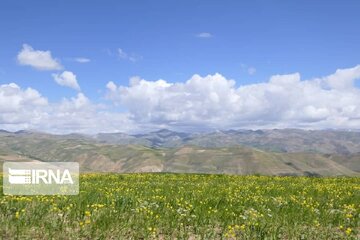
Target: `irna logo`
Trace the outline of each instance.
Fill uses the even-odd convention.
[[[3,166],[3,190],[5,195],[76,195],[79,191],[79,167],[78,163],[72,162],[47,162],[49,163],[41,162],[5,162]]]
[[[8,171],[9,183],[12,184],[54,184],[52,183],[59,184],[75,184],[68,169],[62,171],[58,169],[57,170],[47,169],[32,169],[34,170],[26,169],[13,169],[9,168]]]

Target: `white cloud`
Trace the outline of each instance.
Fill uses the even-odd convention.
[[[107,83],[106,88],[110,90],[112,92],[116,91],[117,87],[114,82],[111,81]]]
[[[359,79],[360,77],[360,66],[356,66],[356,67],[348,69],[339,69],[333,74],[328,76],[323,80],[328,84],[329,88],[331,88],[340,90],[344,90],[353,88],[354,83],[355,79]]]
[[[51,114],[47,116],[48,121],[45,121],[43,128],[47,129],[47,131],[56,132],[82,132],[87,133],[110,132],[128,132],[134,130],[136,127],[130,119],[129,114],[123,113],[112,112],[107,109],[106,106],[94,104],[82,93],[78,93],[77,96],[70,99],[63,99],[60,104],[54,104],[51,110]]]
[[[210,33],[208,32],[202,32],[197,34],[196,33],[196,37],[201,38],[210,38],[214,36]]]
[[[3,113],[18,111],[29,106],[33,107],[34,106],[43,106],[47,104],[47,100],[40,95],[37,91],[31,88],[27,88],[26,90],[21,90],[19,86],[14,83],[0,85],[0,112]]]
[[[23,43],[23,47],[17,56],[18,63],[22,65],[27,65],[39,70],[59,70],[63,68],[58,60],[53,58],[50,51],[48,51],[34,50],[30,45],[24,44]]]
[[[121,111],[110,106],[94,103],[81,92],[71,98],[65,98],[59,102],[51,103],[37,91],[31,88],[22,89],[14,83],[0,85],[0,128],[9,130],[30,129],[35,129],[57,133],[81,132],[88,133],[121,131],[125,132],[140,131],[154,127],[171,127],[179,130],[190,129],[263,128],[310,128],[314,129],[331,128],[360,128],[360,89],[354,86],[355,81],[360,78],[360,65],[353,68],[337,70],[333,75],[303,81],[299,73],[271,76],[268,82],[245,85],[237,87],[235,81],[224,77],[220,74],[204,76],[195,75],[185,82],[173,83],[161,79],[156,81],[149,81],[136,77],[131,78],[128,86],[118,86],[113,82],[107,83],[107,97],[120,107]]]
[[[131,61],[132,62],[136,62],[140,60],[142,60],[143,57],[140,55],[133,53],[129,54],[124,51],[123,49],[119,48],[117,50],[118,57],[122,59]]]
[[[120,48],[118,48],[118,56],[123,59],[127,59],[128,57],[127,53],[126,53]]]
[[[116,103],[122,105],[128,109],[132,115],[135,122],[168,125],[180,127],[185,126],[205,126],[209,128],[256,128],[279,127],[322,128],[360,128],[360,90],[353,86],[354,81],[360,77],[360,65],[353,68],[337,70],[334,74],[321,78],[309,80],[301,80],[299,73],[272,76],[268,82],[237,87],[234,80],[229,80],[219,74],[210,75],[203,77],[195,75],[183,83],[170,83],[164,80],[152,81],[137,78],[131,79],[130,86],[117,86],[112,82],[107,84],[108,92],[107,97]]]
[[[82,93],[78,93],[76,97],[69,100],[67,99],[63,99],[62,103],[60,106],[61,108],[66,109],[70,109],[74,108],[75,109],[80,109],[90,105],[90,100]]]
[[[141,60],[144,58],[140,55],[136,54],[132,54],[129,56],[129,60],[132,62],[136,62]]]
[[[80,58],[75,58],[74,60],[79,63],[87,63],[91,61],[89,58],[79,57]]]
[[[59,85],[69,87],[74,89],[80,91],[80,87],[77,81],[76,76],[76,75],[69,71],[64,71],[63,73],[59,74],[52,74],[52,75],[54,79]]]
[[[129,118],[129,114],[123,113],[110,112],[103,106],[92,103],[83,93],[78,93],[77,96],[69,99],[65,98],[60,103],[48,103],[47,99],[41,96],[39,92],[31,88],[23,89],[13,83],[4,85],[0,85],[0,129],[6,129],[11,131],[15,131],[23,129],[35,129],[55,133],[69,133],[73,132],[90,133],[95,133],[103,131],[109,132],[122,131],[126,132],[135,129],[135,126]]]
[[[48,103],[47,99],[41,96],[39,92],[31,88],[28,88],[24,90],[14,83],[0,85],[0,126],[3,126],[3,128],[12,129],[11,126],[22,128],[27,128],[31,124],[30,121],[36,122],[41,114],[41,109],[47,107]]]

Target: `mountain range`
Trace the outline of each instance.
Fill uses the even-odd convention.
[[[203,133],[189,133],[172,131],[167,129],[162,129],[157,131],[141,134],[109,133],[101,133],[94,135],[75,134],[57,135],[33,131],[23,131],[11,132],[0,129],[0,161],[79,161],[82,171],[97,172],[178,172],[247,174],[278,175],[337,176],[349,176],[360,175],[360,131],[320,130],[278,129],[266,130],[232,130]]]

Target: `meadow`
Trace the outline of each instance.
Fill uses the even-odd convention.
[[[184,174],[85,174],[81,176],[80,194],[76,196],[8,196],[0,195],[0,238],[5,239],[360,239],[360,178],[341,177],[327,178],[218,175]]]

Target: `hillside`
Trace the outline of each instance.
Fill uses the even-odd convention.
[[[68,135],[54,135],[42,133],[24,131],[13,133],[2,131],[0,135],[0,161],[18,161],[22,160],[43,161],[75,161],[80,163],[82,171],[119,172],[180,172],[240,174],[289,175],[327,176],[334,175],[360,175],[360,154],[358,150],[356,140],[360,133],[339,132],[336,137],[337,132],[320,132],[327,137],[321,138],[319,132],[309,133],[318,136],[306,145],[300,145],[309,137],[301,135],[298,131],[280,130],[259,132],[253,131],[245,132],[216,133],[206,134],[191,137],[185,134],[161,130],[163,131],[143,135],[131,136],[123,134],[103,134],[94,137],[74,134]],[[248,135],[246,144],[235,144],[234,139],[241,139],[245,141],[244,133]],[[130,144],[119,143],[116,137],[132,140]],[[172,147],[163,147],[175,142],[179,143]],[[288,132],[288,142],[283,138],[286,131]],[[280,150],[272,146],[279,146],[283,143],[284,147]],[[155,141],[158,147],[151,146]],[[263,134],[264,140],[257,136]],[[302,151],[301,147],[308,150]],[[315,146],[320,146],[319,150]],[[107,135],[112,137],[106,138]]]
[[[131,144],[136,144],[154,147],[176,147],[188,145],[193,145],[207,148],[236,146],[240,145],[258,148],[263,150],[279,152],[308,152],[327,153],[348,154],[360,152],[360,132],[348,131],[322,130],[316,130],[310,131],[294,129],[255,130],[239,130],[219,131],[207,133],[181,133],[163,129],[158,131],[145,134],[129,135],[122,133],[106,133],[98,134],[92,138],[103,143],[120,144],[124,145]]]

